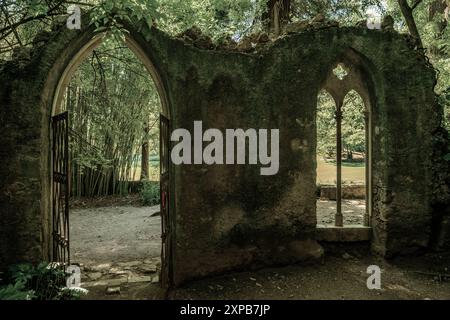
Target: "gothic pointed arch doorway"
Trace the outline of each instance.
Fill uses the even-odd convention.
[[[370,89],[370,78],[362,69],[355,54],[350,49],[330,69],[322,88],[318,95],[318,100],[316,121],[317,139],[317,167],[318,201],[316,206],[318,229],[318,238],[331,241],[355,241],[370,240],[371,236],[372,193],[372,113],[373,95]]]
[[[71,149],[74,143],[71,138],[74,132],[70,120],[74,118],[70,113],[67,103],[68,86],[81,64],[101,46],[105,38],[105,34],[94,34],[89,40],[74,53],[72,59],[68,62],[57,83],[52,104],[50,135],[52,150],[49,158],[50,162],[51,209],[48,229],[51,233],[50,241],[49,259],[65,266],[75,262],[74,255],[71,251],[70,233],[71,228],[70,223],[71,211],[69,201],[74,185],[71,160]],[[170,164],[169,160],[170,148],[169,140],[170,116],[168,105],[168,100],[163,83],[156,68],[140,45],[131,36],[127,36],[125,42],[126,46],[143,65],[142,70],[150,75],[159,100],[158,113],[154,115],[154,123],[158,129],[158,179],[161,222],[160,221],[159,243],[161,263],[158,269],[160,284],[165,288],[171,287],[172,280],[172,240],[170,210],[172,206]],[[128,177],[130,173],[126,171],[125,176]],[[142,122],[149,124],[147,120]],[[93,129],[91,124],[89,130]]]

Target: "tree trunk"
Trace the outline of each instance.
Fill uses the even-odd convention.
[[[420,34],[417,27],[413,14],[414,9],[423,1],[419,0],[416,0],[412,7],[410,6],[407,1],[408,0],[398,0],[399,5],[403,16],[408,27],[410,34],[416,39],[417,45],[421,48],[423,48],[423,45]]]
[[[434,20],[437,14],[441,14],[444,15],[444,19],[435,22],[436,24],[436,30],[435,39],[437,40],[441,38],[446,27],[448,23],[445,17],[445,12],[448,6],[445,0],[436,0],[430,4],[428,10],[428,21],[431,22]],[[438,56],[442,54],[439,49],[435,46],[430,48],[430,53],[434,56]]]
[[[263,21],[267,21],[268,31],[275,34],[275,36],[279,36],[284,25],[289,21],[290,17],[291,4],[291,0],[267,0],[267,10],[263,17]]]

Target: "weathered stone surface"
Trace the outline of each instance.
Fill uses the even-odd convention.
[[[145,264],[138,267],[138,270],[145,273],[155,273],[157,272],[157,268],[156,265],[149,264]]]
[[[323,248],[314,240],[309,239],[301,241],[298,240],[291,242],[289,246],[295,258],[299,261],[305,261],[318,260],[322,258],[324,254]]]
[[[101,272],[106,272],[110,270],[111,266],[111,264],[107,263],[103,263],[105,264],[101,264],[93,266],[91,268],[92,271]]]
[[[160,276],[156,275],[152,278],[152,281],[150,281],[154,284],[160,283],[159,282],[159,277]]]
[[[309,25],[309,22],[307,21],[298,21],[300,22],[291,23],[285,26],[284,30],[287,34],[291,34],[301,32],[307,29]]]
[[[238,43],[237,48],[240,51],[245,52],[249,52],[253,50],[256,46],[257,42],[257,38],[253,35],[249,35],[251,36],[246,36]]]
[[[394,19],[389,15],[388,15],[384,17],[381,24],[381,28],[387,30],[394,30]]]
[[[131,283],[147,282],[151,282],[152,281],[152,277],[148,276],[133,276],[128,278],[128,282]]]
[[[129,267],[127,268],[139,266],[143,263],[140,261],[131,261],[127,262],[120,262],[116,264],[121,268],[124,268]]]
[[[263,32],[258,35],[258,40],[257,38],[258,43],[266,43],[270,41],[270,39],[267,33],[266,33]]]
[[[338,227],[323,225],[318,225],[316,232],[316,238],[318,241],[337,242],[354,242],[369,241],[372,236],[372,230],[370,227],[366,227],[359,225],[352,226],[350,225],[343,227]]]
[[[363,28],[367,28],[367,19],[363,19],[365,20],[361,20],[356,23],[356,26],[359,27]]]
[[[194,42],[200,39],[201,36],[203,35],[201,30],[196,26],[193,26],[181,34],[181,37],[185,39],[187,38]]]
[[[343,185],[341,195],[342,193],[342,199],[365,199],[366,188],[365,185]],[[320,190],[320,195],[321,199],[336,200],[336,185],[321,185]]]
[[[106,290],[106,294],[109,295],[120,294],[121,290],[121,288],[119,287],[108,287]]]
[[[314,17],[311,22],[312,23],[321,23],[325,22],[325,18],[324,14],[320,13]]]
[[[103,274],[99,272],[94,272],[96,273],[90,273],[88,276],[90,280],[95,281],[99,280],[102,276]]]
[[[237,48],[237,43],[229,36],[225,38],[218,41],[217,48],[220,50],[228,50],[226,51],[232,50],[236,50]]]

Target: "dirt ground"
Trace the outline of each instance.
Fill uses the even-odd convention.
[[[247,300],[252,299],[297,300],[320,300],[324,299],[341,300],[386,300],[409,299],[450,299],[450,255],[432,254],[414,258],[403,258],[390,261],[371,256],[368,245],[325,245],[325,258],[322,264],[304,265],[299,265],[277,268],[269,268],[257,271],[236,273],[195,281],[179,289],[172,291],[169,296],[172,299],[225,299]],[[368,265],[377,265],[382,269],[381,280],[381,290],[368,290],[366,283],[369,274],[366,273]]]
[[[82,264],[86,266],[93,266],[106,263],[130,262],[159,257],[161,248],[161,221],[159,215],[154,216],[159,210],[159,206],[149,207],[122,206],[96,207],[91,203],[80,202],[77,207],[73,208],[70,213],[71,255],[72,262]],[[365,210],[365,200],[343,200],[344,224],[362,224]],[[318,224],[333,224],[336,210],[336,201],[317,200],[317,218]],[[100,203],[108,203],[108,199],[101,199]],[[94,207],[83,207],[89,205]]]
[[[85,265],[95,265],[104,263],[127,262],[146,259],[160,256],[161,244],[161,223],[160,216],[152,216],[159,211],[159,206],[153,207],[107,207],[84,209],[71,209],[70,216],[71,254],[71,261],[81,263]]]
[[[82,299],[162,299],[166,297],[170,299],[235,299],[239,300],[258,299],[366,299],[370,300],[387,299],[450,299],[450,253],[444,254],[435,253],[416,257],[400,258],[390,261],[371,256],[368,244],[324,244],[325,256],[321,263],[273,268],[244,272],[236,272],[191,282],[180,288],[171,291],[167,294],[159,288],[160,216],[151,216],[160,211],[158,207],[127,207],[120,207],[75,209],[71,213],[72,261],[82,263],[82,286],[88,289],[90,293]],[[348,223],[354,224],[359,222],[364,212],[364,203],[360,201],[345,201],[344,214]],[[382,269],[381,290],[368,290],[366,284],[368,276],[366,272],[369,265],[378,265]],[[332,223],[334,218],[333,201],[319,201],[318,206],[318,220],[324,223]]]
[[[363,225],[364,221],[365,207],[365,200],[348,200],[342,199],[342,210],[344,221],[344,225]],[[335,220],[336,208],[336,201],[323,200],[319,199],[317,201],[317,224],[328,225],[334,225]]]
[[[108,286],[102,285],[89,288],[89,294],[82,299],[97,300],[118,300],[123,299],[146,300],[170,299],[185,300],[251,300],[255,299],[268,300],[410,300],[442,300],[450,299],[450,253],[444,254],[435,253],[416,257],[400,258],[390,261],[371,256],[368,244],[338,245],[324,244],[325,250],[325,258],[321,263],[273,268],[244,272],[236,272],[214,277],[193,281],[181,287],[170,291],[167,294],[156,284],[142,282],[122,284],[120,293],[114,294],[106,294]],[[381,268],[381,290],[368,290],[366,283],[368,277],[367,266],[376,264]]]
[[[139,194],[130,194],[122,196],[113,195],[93,197],[88,197],[70,198],[70,210],[83,209],[97,208],[106,207],[118,207],[122,206],[135,207],[142,207],[142,200]]]
[[[77,209],[71,209],[70,214],[71,254],[71,264],[80,264],[81,272],[82,287],[94,290],[98,287],[121,288],[123,293],[123,289],[130,285],[158,283],[159,277],[161,246],[161,220],[159,214],[160,206],[148,207],[116,206],[84,208],[82,202]],[[100,199],[96,203],[108,203],[111,199]]]

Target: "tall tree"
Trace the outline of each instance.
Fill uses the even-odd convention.
[[[435,27],[435,33],[434,38],[437,40],[441,39],[446,28],[448,24],[447,18],[445,16],[449,6],[446,0],[435,0],[429,4],[428,9],[428,22],[433,23]],[[433,43],[430,49],[431,54],[435,56],[442,54],[442,50],[434,43]]]
[[[417,45],[421,48],[423,48],[423,44],[414,16],[414,10],[424,1],[422,0],[415,0],[413,4],[411,5],[409,4],[407,0],[398,0],[398,3],[401,11],[409,30],[410,34],[416,39]]]
[[[263,21],[267,21],[268,30],[276,36],[280,35],[283,25],[290,21],[291,4],[291,0],[267,0],[267,10],[263,16]]]

